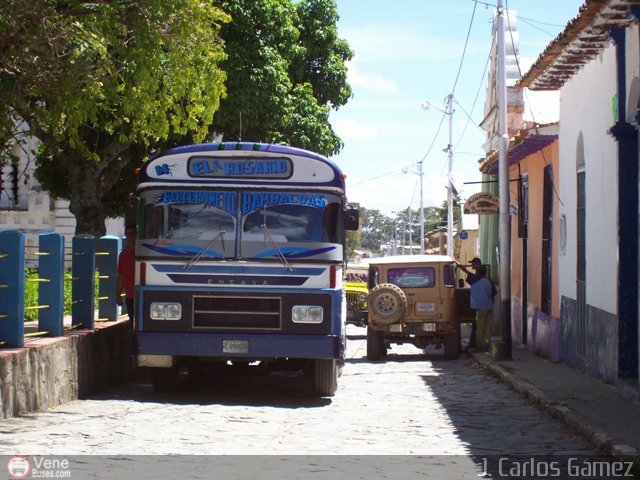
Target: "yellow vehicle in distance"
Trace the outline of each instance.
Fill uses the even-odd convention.
[[[349,264],[344,272],[344,283],[343,283],[346,299],[347,312],[346,323],[365,327],[368,323],[367,299],[369,294],[367,286],[368,276],[368,265],[360,264]]]

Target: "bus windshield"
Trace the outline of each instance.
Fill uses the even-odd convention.
[[[203,259],[270,259],[279,260],[282,255],[290,260],[307,259],[340,262],[342,258],[342,206],[339,196],[327,193],[310,193],[284,191],[186,190],[164,188],[160,190],[148,189],[141,193],[142,209],[142,223],[139,256],[190,258],[195,255]]]

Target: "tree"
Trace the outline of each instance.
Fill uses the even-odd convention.
[[[328,122],[329,110],[345,103],[351,95],[344,62],[353,56],[346,43],[337,38],[335,0],[213,0],[209,3],[192,0],[125,2],[66,0],[6,0],[0,13],[0,125],[0,150],[11,153],[14,119],[20,117],[29,123],[28,133],[36,136],[43,142],[37,158],[37,179],[54,197],[70,199],[70,209],[77,219],[76,233],[93,233],[106,217],[123,214],[127,196],[135,187],[134,169],[155,150],[178,144],[198,142],[215,132],[224,132],[228,138],[238,138],[241,124],[243,140],[282,142],[330,155],[338,152],[343,145]]]
[[[212,132],[223,133],[226,139],[283,143],[312,150],[328,156],[335,154],[342,148],[342,142],[332,129],[328,119],[330,108],[337,108],[347,102],[352,92],[346,81],[346,63],[353,55],[346,42],[337,37],[337,10],[334,0],[305,0],[295,3],[290,0],[218,0],[219,6],[229,13],[233,20],[221,28],[228,56],[222,65],[227,73],[227,95],[214,119]]]
[[[430,232],[436,229],[445,226],[446,228],[446,217],[447,213],[446,202],[445,203],[444,211],[441,207],[430,206],[425,208],[424,212],[425,224],[425,232]]]
[[[440,207],[433,207],[433,220],[435,227],[442,226],[447,227],[448,209],[448,204],[447,200],[444,200]],[[454,195],[452,200],[453,214],[453,220],[454,224],[462,219],[461,212],[460,199],[459,195]]]
[[[389,240],[389,236],[393,229],[394,221],[386,215],[382,214],[379,210],[373,209],[369,210],[364,207],[360,207],[362,242],[362,248],[377,252],[381,252],[381,246]]]
[[[104,201],[117,190],[123,172],[148,152],[149,146],[172,136],[188,136],[197,140],[205,137],[224,92],[224,73],[218,66],[225,56],[219,34],[220,26],[229,19],[220,9],[200,0],[148,0],[144,2],[88,2],[79,0],[53,1],[5,0],[0,17],[0,92],[0,112],[5,126],[0,132],[2,146],[11,147],[12,128],[6,128],[18,117],[26,121],[30,130],[42,143],[38,158],[37,176],[44,187],[59,196],[70,200],[70,209],[77,219],[76,233],[92,232],[105,221]]]
[[[360,241],[360,231],[359,230],[355,231],[346,231],[346,240],[345,249],[347,261],[353,261],[355,257],[355,250],[359,249]]]

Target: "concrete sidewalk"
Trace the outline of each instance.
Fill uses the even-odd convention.
[[[633,458],[636,468],[640,470],[640,389],[635,386],[617,386],[611,385],[561,363],[555,363],[536,355],[530,350],[513,345],[512,360],[494,361],[489,353],[469,352],[470,356],[489,372],[497,376],[514,389],[526,396],[553,416],[561,420],[604,452],[628,460]]]

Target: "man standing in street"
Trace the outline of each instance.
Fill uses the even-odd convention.
[[[476,311],[476,347],[481,350],[487,350],[491,339],[493,304],[493,299],[495,288],[490,279],[486,277],[487,271],[487,266],[481,265],[476,268],[476,273],[478,278],[471,286],[471,308]]]
[[[117,303],[120,307],[123,303],[122,294],[124,291],[125,297],[124,301],[132,327],[134,319],[135,261],[136,227],[134,224],[128,224],[125,228],[126,245],[119,255],[117,268],[116,291],[116,297]]]
[[[471,334],[467,348],[477,348],[483,350],[488,348],[491,336],[492,324],[493,298],[495,294],[495,288],[490,279],[486,277],[487,269],[482,263],[481,259],[476,257],[471,260],[471,266],[475,271],[475,273],[470,272],[465,266],[456,261],[457,266],[467,274],[466,282],[471,286],[470,299],[470,306],[475,312],[475,321],[472,325]]]

